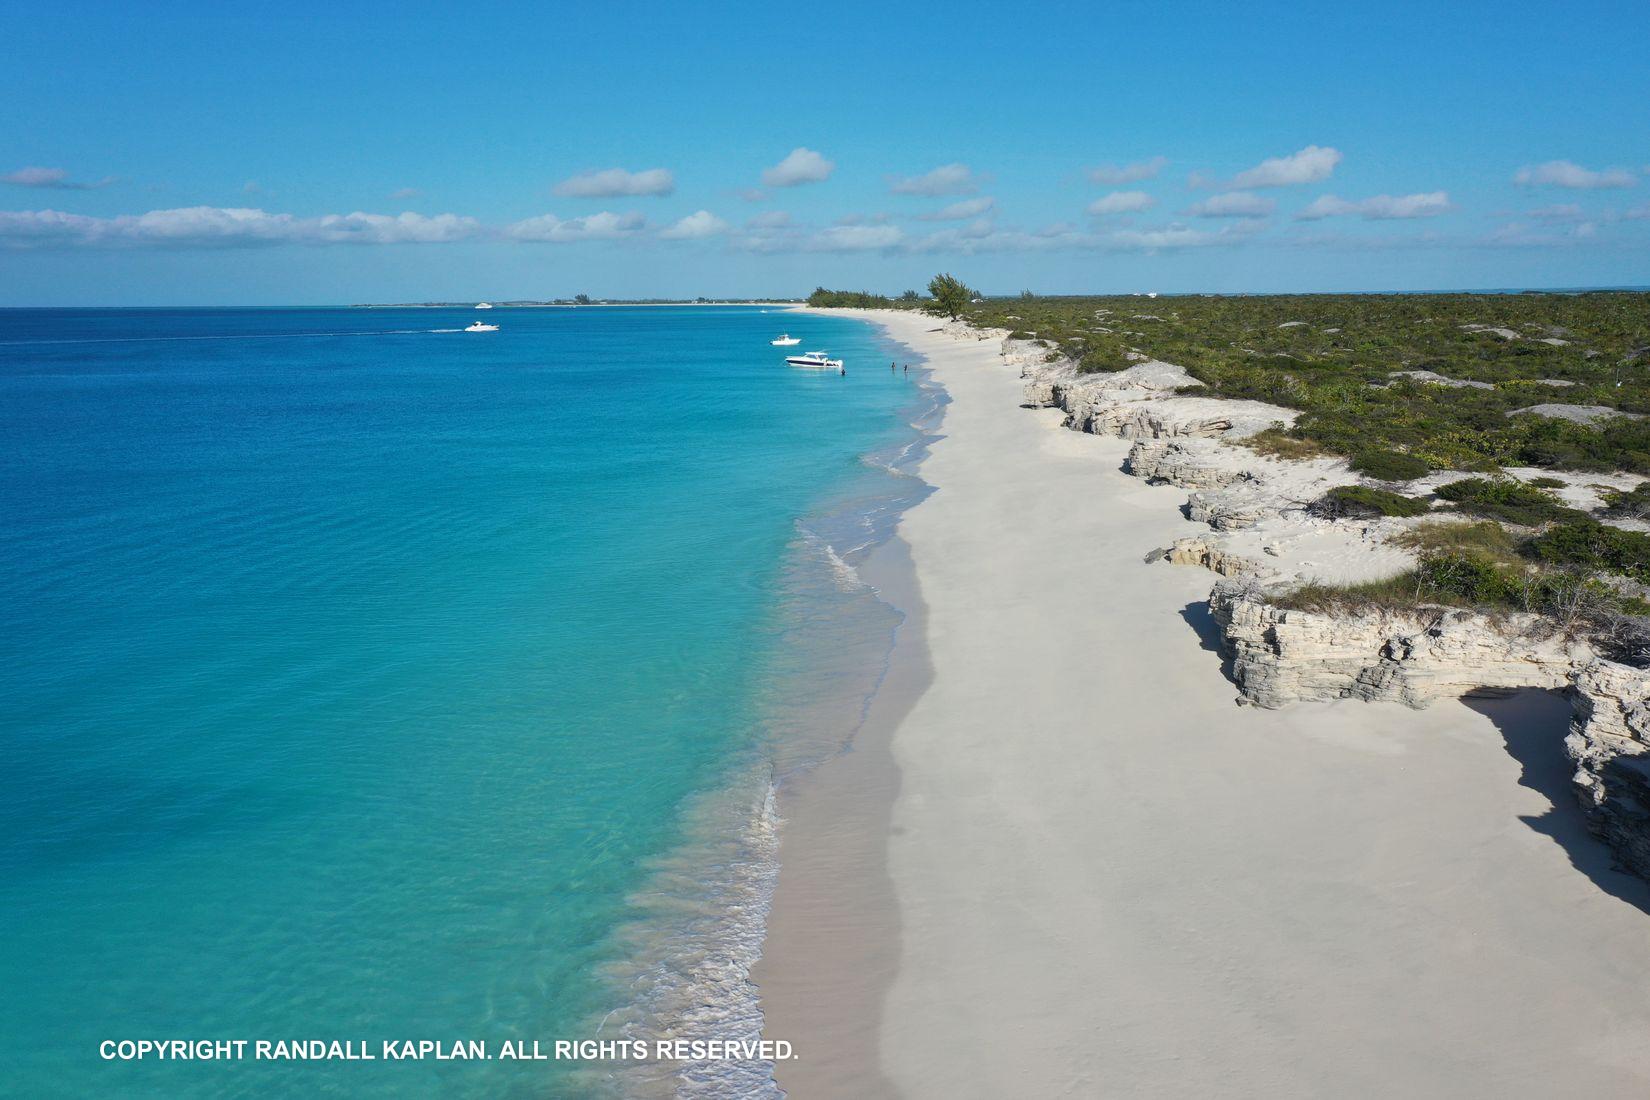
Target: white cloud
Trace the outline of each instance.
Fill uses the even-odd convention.
[[[897,227],[885,225],[833,226],[816,234],[812,240],[810,250],[819,251],[860,251],[890,248],[898,244],[903,238],[903,233]]]
[[[1627,209],[1622,215],[1625,220],[1650,220],[1650,204]]]
[[[675,188],[674,176],[668,169],[658,168],[631,172],[619,167],[578,174],[560,182],[554,187],[554,193],[561,197],[598,198],[641,196],[662,196],[671,194]]]
[[[1295,214],[1296,220],[1311,221],[1335,216],[1358,215],[1367,220],[1390,220],[1432,217],[1446,212],[1452,208],[1447,192],[1438,191],[1401,196],[1381,195],[1358,201],[1346,200],[1333,195],[1322,196]]]
[[[761,178],[763,185],[771,188],[790,187],[812,182],[822,181],[829,177],[836,165],[819,153],[804,147],[798,147],[777,164],[765,170]]]
[[[731,227],[727,222],[707,210],[700,210],[682,218],[659,233],[661,238],[673,240],[692,240],[708,238],[726,233]]]
[[[0,182],[17,186],[42,189],[69,190],[89,190],[107,186],[116,181],[113,176],[97,181],[73,181],[65,169],[29,166],[0,176]]]
[[[245,208],[191,207],[104,218],[63,213],[55,210],[0,212],[0,242],[13,246],[39,245],[188,247],[239,246],[291,243],[306,244],[352,244],[446,243],[479,235],[483,227],[473,218],[444,214],[431,217],[410,213],[392,216],[359,212],[306,218]]]
[[[1572,189],[1592,189],[1623,188],[1633,186],[1636,181],[1632,171],[1621,168],[1593,171],[1566,160],[1554,160],[1537,165],[1524,166],[1515,173],[1512,181],[1519,186],[1553,186]]]
[[[745,236],[741,243],[748,249],[759,252],[855,252],[893,250],[906,240],[904,233],[894,225],[838,225],[811,232],[783,232]]]
[[[1247,218],[1265,217],[1275,210],[1276,204],[1273,199],[1244,191],[1233,191],[1215,195],[1196,203],[1185,212],[1191,215],[1206,218],[1224,218],[1228,217]]]
[[[1152,196],[1142,191],[1118,191],[1106,195],[1090,203],[1087,209],[1091,215],[1104,216],[1145,211],[1155,205],[1156,201]]]
[[[244,194],[252,195],[261,193],[263,189],[259,183],[255,180],[247,180],[243,185],[242,190]]]
[[[755,215],[748,220],[746,224],[748,228],[769,230],[787,227],[791,224],[791,217],[788,212],[780,210],[772,210]]]
[[[422,191],[416,188],[410,187],[404,187],[390,193],[388,198],[394,201],[404,201],[422,197]]]
[[[1483,238],[1480,243],[1498,247],[1519,247],[1542,248],[1575,246],[1579,242],[1596,237],[1597,225],[1591,222],[1583,222],[1564,230],[1550,225],[1536,229],[1522,223],[1509,223],[1501,226]]]
[[[607,211],[583,217],[563,220],[549,213],[520,221],[509,227],[506,232],[507,236],[519,241],[559,243],[587,240],[612,240],[634,235],[645,226],[645,218],[640,213],[615,214]]]
[[[1578,221],[1582,219],[1583,213],[1582,209],[1578,204],[1569,203],[1565,204],[1554,204],[1529,210],[1527,216],[1544,221]]]
[[[970,194],[978,189],[978,181],[968,166],[960,163],[950,163],[936,168],[922,175],[907,177],[891,177],[888,188],[892,193],[933,197],[934,196]]]
[[[1091,181],[1099,184],[1114,185],[1133,183],[1155,178],[1169,163],[1166,157],[1156,156],[1146,160],[1119,165],[1115,164],[1100,165],[1090,170],[1088,174]]]
[[[920,220],[939,221],[964,220],[981,216],[991,211],[995,205],[995,198],[988,196],[983,196],[975,198],[957,201],[937,210],[917,215]]]
[[[1164,250],[1215,246],[1239,243],[1253,234],[1260,223],[1246,220],[1213,232],[1194,229],[1178,224],[1147,230],[1120,229],[1109,234],[1100,242],[1103,246],[1125,250],[1139,250],[1152,252]]]
[[[1321,181],[1328,178],[1343,158],[1341,153],[1334,148],[1310,145],[1293,154],[1268,159],[1234,177],[1232,186],[1239,189],[1300,185]]]

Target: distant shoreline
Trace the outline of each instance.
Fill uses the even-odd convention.
[[[490,308],[503,309],[546,309],[665,307],[729,307],[760,306],[799,307],[805,304],[799,299],[780,300],[748,300],[706,301],[690,300],[604,301],[584,303],[570,302],[526,302],[492,303]],[[475,309],[478,305],[473,302],[452,302],[448,303],[356,303],[345,308],[358,309]]]

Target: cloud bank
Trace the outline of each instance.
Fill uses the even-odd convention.
[[[1452,207],[1447,192],[1437,191],[1402,196],[1378,195],[1361,201],[1349,201],[1333,195],[1324,195],[1294,215],[1297,220],[1309,221],[1338,216],[1356,215],[1368,220],[1390,220],[1432,217],[1446,212]]]
[[[410,212],[397,215],[355,213],[304,218],[249,208],[188,207],[106,218],[66,213],[53,210],[0,212],[0,243],[15,247],[63,245],[117,247],[230,247],[294,243],[318,245],[349,244],[445,243],[474,237],[483,231],[477,219],[449,214],[427,216]]]
[[[618,214],[610,212],[601,213],[565,220],[551,214],[545,214],[517,222],[505,229],[505,235],[514,240],[539,243],[564,243],[589,240],[611,240],[634,236],[645,227],[646,219],[639,213]]]
[[[1269,216],[1276,208],[1275,200],[1244,191],[1233,191],[1212,196],[1193,205],[1185,212],[1189,215],[1204,218],[1255,218]]]
[[[672,172],[662,167],[632,172],[619,167],[578,174],[560,182],[554,187],[554,193],[561,197],[600,198],[670,195],[675,189],[675,180]]]
[[[1572,189],[1606,189],[1631,187],[1637,182],[1634,174],[1627,169],[1615,168],[1593,171],[1567,160],[1553,160],[1541,164],[1522,167],[1514,175],[1513,182],[1520,187],[1551,186]]]
[[[95,181],[74,181],[65,169],[34,166],[28,166],[0,176],[0,183],[29,188],[63,190],[90,190],[105,187],[115,182],[114,176]]]

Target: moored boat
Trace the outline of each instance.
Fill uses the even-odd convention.
[[[786,333],[771,341],[771,346],[793,346],[800,343],[800,338],[792,337]]]
[[[793,366],[823,369],[842,369],[845,363],[840,359],[831,359],[826,351],[815,351],[787,357],[785,362]]]

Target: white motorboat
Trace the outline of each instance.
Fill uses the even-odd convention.
[[[473,308],[480,310],[489,310],[495,307],[489,302],[480,302]]]
[[[484,323],[478,320],[465,328],[463,331],[468,332],[494,332],[499,331],[499,325]]]
[[[825,351],[816,351],[787,357],[785,362],[793,366],[823,369],[842,369],[845,363],[840,359],[831,359]]]
[[[792,337],[787,333],[771,341],[771,346],[794,346],[800,343],[800,338]]]

